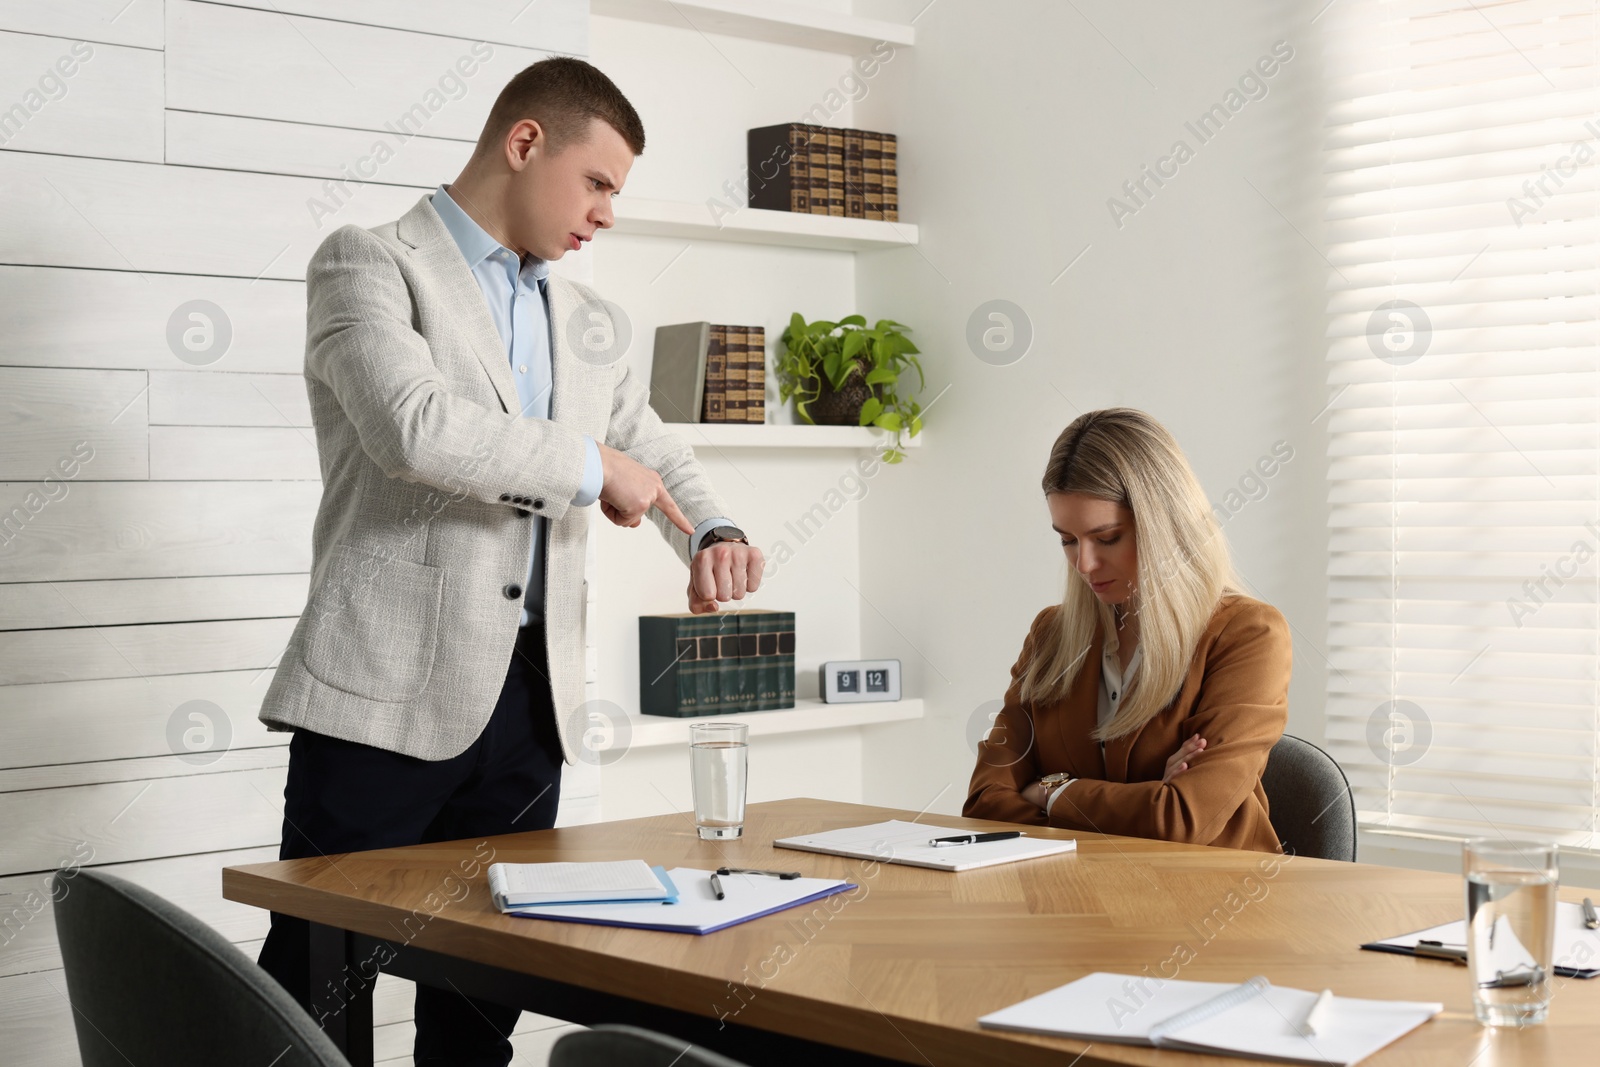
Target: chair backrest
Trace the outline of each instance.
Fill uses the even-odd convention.
[[[635,1027],[619,1025],[603,1025],[587,1030],[570,1032],[557,1039],[551,1050],[548,1067],[745,1067],[741,1063],[682,1040]]]
[[[59,871],[52,882],[55,919],[83,1067],[124,1067],[128,1064],[272,1064],[277,1067],[349,1067],[349,1063],[303,1008],[270,976],[216,931],[149,890],[95,870],[78,869],[69,875]]]
[[[1354,862],[1356,855],[1356,820],[1354,800],[1345,774],[1330,754],[1308,741],[1285,734],[1271,750],[1261,781],[1268,798],[1270,820],[1286,851],[1299,855]]]

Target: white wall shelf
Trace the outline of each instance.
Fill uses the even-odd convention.
[[[890,445],[890,435],[878,429],[855,426],[780,425],[776,424],[674,423],[667,427],[683,436],[693,447],[744,449],[749,448],[827,449],[880,449]],[[922,445],[926,430],[914,437],[902,436],[902,448],[916,448]]]
[[[748,208],[715,219],[706,204],[620,197],[616,200],[614,233],[724,241],[844,251],[867,251],[912,246],[918,243],[918,228],[914,224]]]
[[[682,719],[654,716],[637,716],[632,719],[630,748],[689,744],[689,723],[707,721],[734,721],[748,724],[751,737],[832,730],[920,719],[925,715],[923,701],[919,698],[888,702],[830,704],[815,700],[797,700],[795,708]]]
[[[915,30],[911,25],[861,17],[778,0],[591,0],[591,14],[627,19],[832,52],[850,54],[869,53],[880,40],[901,48],[914,45]]]

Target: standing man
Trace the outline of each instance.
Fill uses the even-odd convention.
[[[549,265],[613,224],[612,204],[645,140],[640,117],[610,79],[580,59],[552,58],[525,68],[501,91],[461,176],[424,197],[398,221],[368,230],[346,225],[326,238],[308,265],[306,379],[325,487],[314,526],[310,595],[259,714],[273,730],[292,730],[280,857],[286,859],[549,828],[555,822],[561,770],[586,724],[563,730],[583,699],[583,565],[590,504],[619,526],[637,527],[647,512],[689,568],[688,608],[699,614],[758,589],[764,559],[731,522],[691,449],[656,418],[642,382],[621,359],[609,310],[588,288],[550,274]],[[518,1010],[419,984],[415,1004],[416,1064],[507,1064]],[[342,1003],[330,990],[310,989],[307,923],[275,913],[259,962],[319,1019]]]

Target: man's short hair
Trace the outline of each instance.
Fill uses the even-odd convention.
[[[635,109],[609,77],[588,62],[570,57],[551,57],[528,66],[510,80],[497,97],[479,139],[475,153],[496,151],[511,127],[525,118],[537,121],[547,135],[552,153],[585,139],[595,118],[601,119],[618,132],[636,156],[642,154],[645,144],[644,127]]]

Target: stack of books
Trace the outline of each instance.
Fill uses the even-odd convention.
[[[764,327],[691,322],[657,327],[649,402],[664,422],[708,422],[765,423],[766,360]]]
[[[747,131],[749,205],[753,208],[890,221],[898,221],[897,137],[893,134],[792,122]]]
[[[710,324],[705,368],[701,420],[707,422],[765,423],[765,327]]]
[[[795,696],[795,614],[791,611],[745,610],[729,613],[640,616],[640,705],[642,714],[675,717],[688,717],[793,708]]]

